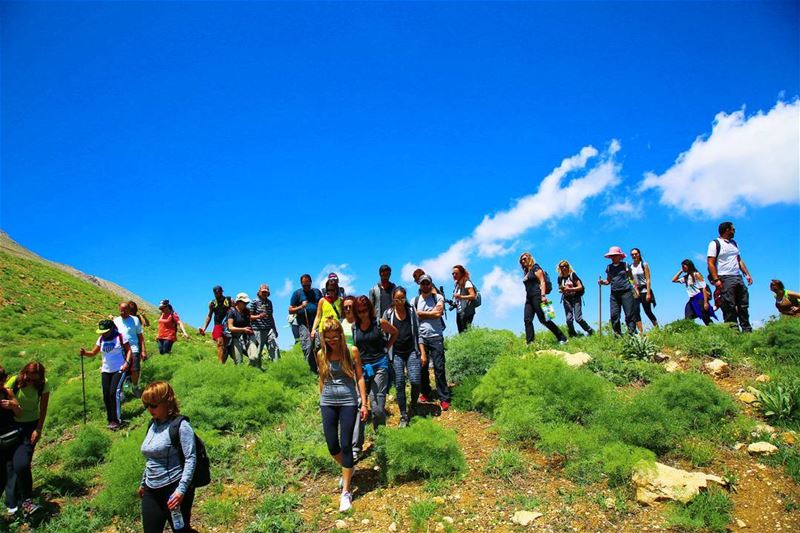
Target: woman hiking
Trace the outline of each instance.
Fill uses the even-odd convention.
[[[582,313],[582,299],[585,289],[581,279],[576,274],[568,261],[562,260],[558,265],[558,269],[559,275],[557,281],[563,304],[569,336],[574,337],[578,335],[575,329],[574,323],[577,322],[586,332],[590,336],[595,332],[583,318]]]
[[[598,285],[610,285],[611,290],[610,301],[610,317],[613,330],[616,335],[622,335],[621,326],[621,311],[624,311],[628,334],[633,335],[636,331],[636,325],[639,320],[638,307],[635,300],[636,289],[628,265],[623,260],[626,256],[620,246],[612,246],[604,257],[611,259],[611,263],[606,267],[606,279],[598,278]]]
[[[705,325],[709,325],[712,319],[717,319],[712,305],[710,302],[711,297],[707,286],[701,273],[697,271],[696,267],[692,261],[688,259],[684,259],[681,264],[681,269],[675,275],[672,280],[675,283],[680,283],[685,286],[689,299],[685,306],[684,315],[685,319],[693,319],[698,318],[702,320]]]
[[[782,281],[773,278],[770,284],[770,288],[775,298],[775,305],[781,315],[796,317],[800,317],[800,293],[786,290]]]
[[[177,340],[178,327],[180,329],[184,338],[188,338],[188,335],[178,315],[174,310],[168,299],[165,299],[160,302],[159,309],[161,313],[158,320],[158,326],[157,341],[160,355],[171,353],[172,346]]]
[[[452,271],[452,275],[454,282],[453,300],[455,301],[457,312],[456,316],[458,332],[463,333],[473,322],[476,310],[474,305],[477,294],[474,285],[471,281],[469,272],[461,265],[455,265]]]
[[[235,365],[238,365],[242,363],[245,357],[247,357],[250,365],[261,369],[261,358],[258,352],[258,347],[255,338],[254,332],[251,325],[250,311],[248,307],[250,300],[246,293],[238,293],[235,300],[234,306],[230,308],[226,317],[227,329],[231,336],[232,353]]]
[[[22,414],[22,409],[12,390],[5,387],[8,375],[5,369],[0,365],[0,494],[7,489],[8,471],[12,465],[13,454],[22,441],[22,430],[14,419]],[[7,511],[11,515],[15,514],[17,509],[9,507]]]
[[[328,318],[333,318],[340,322],[344,318],[343,303],[338,284],[338,278],[333,278],[329,277],[325,284],[325,289],[323,298],[319,301],[311,332],[311,336],[312,340],[319,344],[318,336],[321,332],[323,322]]]
[[[524,309],[524,322],[527,344],[531,344],[535,338],[533,322],[534,317],[552,332],[560,344],[567,343],[567,338],[554,322],[546,317],[542,305],[547,299],[545,287],[546,283],[544,272],[529,252],[523,252],[519,258],[519,263],[523,273],[523,283],[526,293]]]
[[[653,312],[652,308],[656,306],[655,296],[652,290],[651,283],[651,274],[649,264],[643,260],[640,249],[632,247],[631,252],[632,263],[630,267],[630,272],[639,295],[637,302],[639,309],[639,320],[636,325],[639,333],[643,333],[643,326],[641,318],[641,311],[644,311],[654,327],[658,327],[658,322],[656,317]]]
[[[352,441],[356,420],[365,421],[368,415],[365,383],[362,372],[358,349],[347,347],[341,323],[337,320],[328,316],[322,324],[321,347],[316,356],[318,369],[320,393],[320,407],[323,430],[329,452],[342,467],[340,505],[339,510],[343,512],[349,510],[352,506],[351,482],[354,468],[352,449]]]
[[[393,301],[392,306],[386,310],[383,317],[386,321],[397,329],[397,339],[391,348],[390,357],[393,367],[396,392],[396,398],[400,413],[399,427],[406,427],[415,412],[421,384],[421,368],[427,361],[424,345],[419,340],[419,321],[415,310],[407,300],[406,288],[396,287],[392,295]],[[411,394],[410,417],[406,400],[406,370],[411,388]]]
[[[80,348],[80,357],[95,357],[101,350],[103,354],[101,370],[102,392],[107,418],[107,428],[115,432],[123,425],[121,405],[124,398],[123,391],[133,360],[133,356],[129,342],[125,342],[112,320],[101,320],[98,324],[96,333],[100,334],[92,350],[88,351],[84,348]]]

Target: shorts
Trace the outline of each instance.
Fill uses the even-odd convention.
[[[139,351],[135,351],[131,350],[132,356],[132,361],[131,370],[135,372],[141,372],[141,363],[142,359]]]
[[[223,325],[219,324],[213,326],[212,335],[213,340],[217,340],[223,337],[224,335]]]

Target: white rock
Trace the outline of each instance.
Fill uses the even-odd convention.
[[[728,364],[720,359],[715,359],[711,361],[704,364],[704,366],[708,372],[712,375],[716,377],[723,377],[728,375],[730,371],[730,368]]]
[[[362,526],[363,525],[369,525],[370,522],[368,518],[367,520],[366,518],[361,521]]]
[[[734,446],[734,450],[738,451],[744,448],[745,444],[743,443],[736,443]]]
[[[568,365],[572,367],[579,367],[589,362],[593,358],[587,353],[583,352],[571,353],[552,349],[547,350],[540,350],[536,351],[536,355],[549,355],[559,357]]]
[[[769,375],[763,374],[758,376],[755,379],[756,382],[763,383],[769,382],[771,379]]]
[[[676,372],[680,370],[680,365],[676,362],[672,361],[668,361],[664,366],[666,372],[671,373],[672,373]]]
[[[667,466],[660,463],[650,464],[646,462],[640,462],[634,469],[632,479],[636,488],[636,498],[640,503],[651,505],[658,501],[667,500],[676,500],[686,504],[692,499],[703,489],[707,487],[709,481],[724,485],[725,483],[721,478],[700,472],[689,472]]]
[[[745,522],[740,519],[736,519],[736,523],[739,528],[746,528],[747,526]]]
[[[752,404],[758,401],[758,398],[753,394],[749,392],[744,392],[740,394],[739,393],[738,399],[742,402],[748,404]]]
[[[768,424],[764,423],[759,423],[754,427],[754,431],[752,433],[753,436],[757,436],[761,434],[766,433],[772,435],[776,433],[776,429],[772,426]]]
[[[527,526],[537,519],[543,516],[542,513],[527,511],[516,511],[512,518],[512,522],[519,525],[523,526]]]
[[[336,529],[347,529],[347,522],[341,519],[337,520],[336,519],[335,525]]]
[[[435,531],[443,531],[445,530],[445,526],[441,522],[437,522],[435,527]]]
[[[770,455],[775,453],[779,450],[776,446],[768,442],[761,441],[759,442],[753,443],[748,446],[747,449],[749,453],[759,455]]]
[[[388,529],[390,532],[395,533],[397,530],[397,526],[396,522],[392,522],[389,526]]]
[[[448,516],[444,516],[443,519],[443,521],[447,522],[448,524],[452,524],[454,523],[454,519],[452,517]]]

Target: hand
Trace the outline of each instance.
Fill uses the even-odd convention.
[[[308,301],[307,300],[303,300],[300,307],[304,309],[307,307],[308,303]]]
[[[462,297],[462,295],[457,293],[458,294],[454,294],[453,298],[457,300],[461,299]]]
[[[749,274],[745,276],[747,277],[746,278],[748,285],[752,285],[753,281],[751,276]]]
[[[312,341],[314,340],[317,332],[316,329],[312,329],[311,334],[310,332],[310,337]]]
[[[244,328],[245,332],[251,335],[254,334],[252,327],[249,326]]]
[[[428,360],[427,355],[424,353],[422,353],[420,357],[421,365],[424,366],[427,364]]]
[[[140,486],[138,490],[138,495],[140,499],[143,498],[144,492],[144,487]]]
[[[541,297],[541,300],[543,303],[547,301],[547,296],[543,294]]]
[[[37,429],[32,432],[30,439],[30,442],[33,446],[37,443],[41,436],[41,429]]]
[[[175,491],[169,498],[167,503],[168,509],[173,510],[180,507],[180,505],[183,499],[183,494],[177,491]]]
[[[205,330],[201,329],[203,328],[198,328],[198,334],[202,336],[206,335],[205,334]]]
[[[598,281],[598,285],[602,285],[604,284],[604,280],[601,278],[599,278]]]
[[[142,361],[144,361],[148,359],[148,357],[146,353],[145,352],[141,352],[141,357]]]
[[[703,306],[704,310],[708,311],[709,307],[708,302],[706,301]]]
[[[11,401],[9,400],[0,400],[0,408],[7,409],[9,409],[9,411],[12,407]]]
[[[86,350],[84,348],[80,348],[80,356],[85,356],[86,354]]]
[[[369,412],[363,401],[360,410],[360,420],[363,422],[367,420]]]
[[[646,293],[646,301],[649,302],[651,301],[651,295],[648,291],[648,293]]]
[[[723,285],[721,280],[718,279],[718,280],[714,282],[714,284],[716,287],[721,289]]]

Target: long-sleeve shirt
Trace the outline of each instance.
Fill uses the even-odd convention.
[[[180,480],[177,491],[185,495],[193,476],[196,464],[196,456],[194,432],[188,420],[182,420],[179,429],[180,444],[186,461],[181,466],[180,451],[172,446],[169,434],[170,418],[161,423],[154,421],[149,428],[141,447],[142,452],[146,459],[146,464],[140,485],[155,489],[163,487]]]

